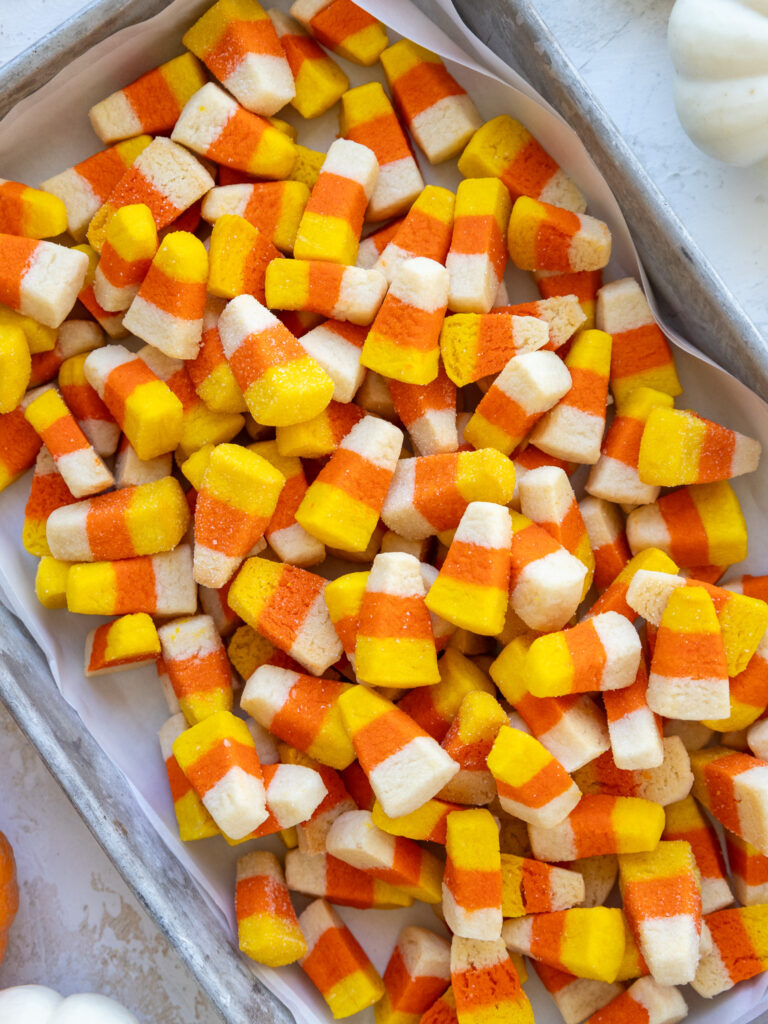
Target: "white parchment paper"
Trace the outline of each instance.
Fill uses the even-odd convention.
[[[102,620],[43,609],[34,596],[35,559],[23,550],[20,540],[29,477],[0,494],[0,597],[23,619],[43,650],[63,694],[104,749],[132,784],[137,798],[165,840],[228,923],[234,938],[234,863],[244,848],[230,849],[218,838],[185,845],[180,842],[155,733],[168,715],[153,669],[86,680],[81,669],[86,633]],[[0,175],[34,185],[101,148],[86,119],[88,107],[152,67],[181,51],[181,35],[211,0],[175,0],[155,18],[117,33],[82,56],[0,122]],[[362,4],[389,26],[391,39],[406,35],[443,56],[451,73],[469,91],[485,119],[506,112],[522,121],[579,185],[589,199],[589,212],[607,221],[613,232],[614,250],[606,281],[629,274],[645,280],[619,206],[575,134],[520,76],[466,30],[449,0],[420,0],[421,10],[408,0],[361,0]],[[677,406],[688,407],[759,439],[768,449],[768,405],[671,331],[684,390]],[[406,922],[441,929],[430,909],[421,904],[409,911],[340,911],[378,968],[383,971],[399,930]],[[768,979],[763,975],[710,1003],[685,990],[695,1024],[746,1024],[768,1008]],[[302,1023],[323,1024],[330,1019],[324,1003],[298,967],[273,970],[256,966],[256,973]],[[740,571],[768,573],[768,543],[761,529],[768,509],[768,474],[763,470],[735,483],[750,529],[750,552]],[[337,110],[307,123],[287,110],[280,114],[298,126],[300,143],[324,150],[338,133]],[[561,1019],[533,972],[527,987],[539,1024],[557,1024]],[[512,268],[506,274],[512,302],[539,297],[529,275]],[[426,181],[455,189],[460,179],[453,162],[434,169],[420,159]],[[380,67],[365,70],[341,61],[354,86],[375,77],[383,81]],[[352,1019],[359,1024],[373,1022],[370,1009]],[[276,0],[277,6],[288,9],[287,0]]]

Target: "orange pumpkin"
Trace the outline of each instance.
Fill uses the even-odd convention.
[[[18,890],[16,874],[16,864],[12,848],[4,834],[0,831],[0,962],[2,962],[6,950],[9,930],[15,918],[18,908]]]

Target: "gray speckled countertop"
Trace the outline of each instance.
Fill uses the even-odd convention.
[[[0,967],[0,987],[31,982],[48,984],[65,992],[103,991],[128,1005],[145,1024],[215,1024],[217,1016],[116,873],[29,744],[0,707],[0,828],[8,834],[16,849],[22,893],[21,907],[5,962]],[[718,165],[697,151],[684,135],[676,119],[671,96],[671,73],[665,45],[666,20],[673,0],[592,0],[587,9],[581,0],[537,0],[541,12],[687,228],[758,327],[768,330],[768,313],[764,301],[764,220],[768,186],[765,167],[742,171]],[[3,0],[0,21],[0,66],[83,6],[80,0]]]

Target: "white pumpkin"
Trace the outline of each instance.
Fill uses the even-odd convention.
[[[27,1024],[49,1024],[56,1009],[63,1001],[62,997],[51,989],[43,986],[29,985],[15,987],[0,991],[0,1024],[12,1024],[23,1020]]]
[[[27,985],[0,990],[0,1024],[139,1024],[137,1018],[120,1004],[105,996],[94,994],[77,994],[64,998],[51,989],[43,986]]]
[[[675,102],[682,125],[693,142],[708,155],[729,164],[748,166],[768,156],[768,0],[676,0],[669,19],[668,40],[672,61],[676,71]]]

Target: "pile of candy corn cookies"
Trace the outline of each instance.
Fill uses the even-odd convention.
[[[747,556],[747,527],[731,480],[758,469],[760,443],[685,408],[672,352],[636,280],[602,280],[612,252],[609,226],[586,213],[586,198],[524,126],[505,113],[483,123],[472,100],[436,55],[405,39],[391,43],[383,26],[352,0],[295,0],[288,13],[248,0],[219,0],[183,34],[184,52],[94,105],[89,120],[105,148],[36,186],[0,180],[0,485],[29,488],[21,544],[37,559],[36,594],[46,608],[107,617],[88,637],[84,671],[91,676],[154,665],[171,714],[158,733],[181,839],[249,843],[233,880],[240,949],[269,967],[298,963],[339,1019],[375,1004],[376,1024],[528,1024],[534,1017],[525,989],[527,956],[566,1024],[673,1024],[687,1015],[683,985],[711,998],[768,967],[768,578],[729,571]],[[382,975],[334,908],[407,908],[418,900],[434,907],[435,927],[404,926]],[[291,106],[295,122],[338,109],[339,136],[322,153],[297,144],[297,130],[278,116]],[[425,184],[421,167],[458,159],[457,190]],[[510,305],[503,279],[507,269],[537,289],[538,299]],[[351,87],[344,63],[381,67],[385,79]],[[252,840],[278,834],[286,850],[282,860]]]

